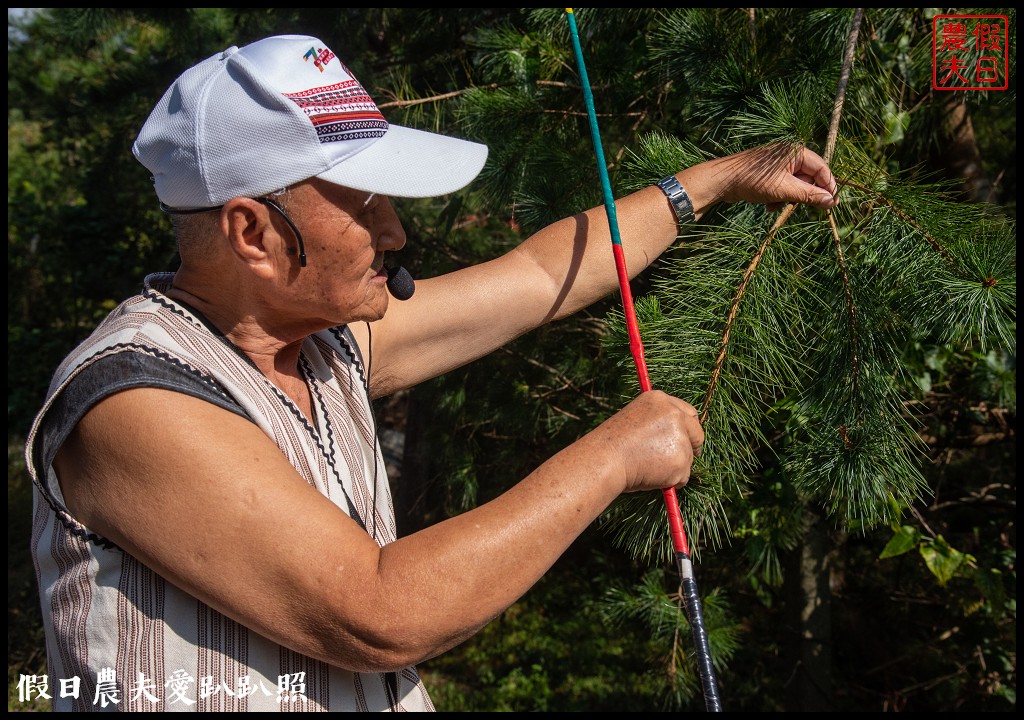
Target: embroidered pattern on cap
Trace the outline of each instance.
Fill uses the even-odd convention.
[[[361,84],[354,80],[309,89],[296,93],[284,93],[287,97],[298,105],[312,122],[321,143],[382,137],[388,129],[388,123]]]

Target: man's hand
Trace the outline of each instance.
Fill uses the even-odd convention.
[[[837,182],[822,157],[805,147],[783,143],[775,143],[703,163],[690,169],[700,174],[701,187],[711,194],[707,203],[744,201],[764,204],[774,210],[786,203],[803,203],[824,209],[833,207],[836,202]]]
[[[593,438],[613,449],[620,461],[625,484],[624,493],[656,489],[681,488],[688,482],[693,461],[703,445],[704,435],[696,409],[691,404],[658,390],[652,390],[642,394],[592,432]]]

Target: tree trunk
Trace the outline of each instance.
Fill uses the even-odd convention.
[[[422,529],[424,525],[421,498],[427,485],[429,469],[429,449],[424,437],[424,429],[429,421],[429,410],[418,400],[420,393],[414,387],[404,395],[404,432],[402,454],[401,471],[398,477],[392,479],[392,490],[398,536],[402,537]]]
[[[803,542],[789,557],[786,571],[787,607],[793,633],[790,654],[793,671],[790,691],[786,693],[789,712],[829,712],[833,707],[830,537],[826,520],[817,509],[805,509]]]
[[[991,184],[984,170],[970,114],[966,103],[952,97],[946,104],[946,116],[945,130],[948,134],[948,139],[939,162],[946,167],[951,178],[962,182],[962,189],[967,200],[971,202],[985,202],[990,200],[989,195]]]

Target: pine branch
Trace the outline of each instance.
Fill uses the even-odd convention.
[[[702,402],[700,418],[702,425],[706,422],[715,391],[726,357],[731,333],[739,308],[751,279],[773,240],[779,228],[785,223],[795,210],[797,206],[789,203],[783,210],[745,271],[730,307],[722,339],[705,396]]]
[[[439,102],[461,96],[467,93],[482,90],[491,90],[500,89],[508,86],[497,83],[472,87],[426,97],[406,100],[396,99],[389,102],[378,103],[379,109],[405,108],[430,103]],[[556,87],[570,89],[575,88],[571,84],[559,81],[535,80],[535,86]],[[384,88],[380,93],[394,97],[394,93]],[[633,116],[641,113],[628,113]],[[585,115],[587,113],[569,113]]]
[[[469,92],[481,89],[497,89],[501,86],[495,82],[489,85],[473,87],[421,98],[406,100],[396,99],[392,101],[377,104],[379,109],[405,108],[419,105],[429,103],[439,102],[461,96]],[[384,94],[394,94],[384,90]]]
[[[827,214],[838,259],[844,294],[850,325],[851,367],[851,374],[852,396],[857,405],[855,412],[855,417],[859,423],[862,410],[862,403],[860,399],[859,378],[859,359],[857,335],[857,319],[856,306],[853,300],[849,277],[838,228],[833,214],[829,211]],[[847,435],[845,426],[841,426],[840,430],[844,444],[849,447],[851,443]]]
[[[835,99],[825,152],[823,156],[826,164],[830,164],[835,148],[843,105],[845,101],[846,88],[852,71],[853,62],[859,30],[864,13],[864,8],[857,8],[854,14],[844,53],[842,68]]]
[[[859,377],[860,373],[857,334],[857,309],[853,299],[848,272],[838,229],[833,212],[829,209],[827,213],[839,265],[850,328],[851,370],[852,397],[856,405],[854,416],[856,422],[859,427],[863,404],[860,396]],[[835,150],[842,111],[845,100],[846,90],[852,69],[860,25],[864,14],[864,8],[857,8],[854,14],[844,53],[843,61],[823,160],[829,165]],[[852,446],[847,427],[841,423],[839,430],[842,442],[847,449]]]
[[[557,369],[530,356],[508,347],[502,347],[501,351],[517,358],[522,361],[546,371],[561,382],[563,387],[554,389],[548,392],[558,392],[566,389],[570,389],[595,403],[599,407],[610,412],[616,410],[606,399],[586,391],[577,385],[573,380]]]
[[[952,267],[963,274],[963,269],[959,268],[956,262],[949,252],[929,233],[885,196],[873,189],[851,180],[837,178],[837,184],[845,185],[861,191],[873,197],[876,201],[880,202],[896,214],[909,225],[921,232],[925,239],[947,262]]]
[[[783,210],[745,272],[730,309],[719,351],[701,409],[701,419],[702,423],[706,420],[727,352],[729,339],[733,324],[750,279],[779,229],[788,219],[796,209],[796,204],[790,203]],[[860,26],[864,12],[864,8],[858,8],[854,15],[844,54],[842,69],[833,110],[824,158],[825,162],[829,164],[835,148],[837,135],[848,82],[852,69],[854,53]],[[852,326],[855,331],[855,310],[849,290],[849,283],[842,254],[838,233],[830,210],[828,216],[832,226],[843,274],[844,284]],[[855,387],[857,370],[855,353],[854,367]]]

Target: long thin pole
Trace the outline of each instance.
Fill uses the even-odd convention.
[[[610,229],[614,256],[631,350],[642,393],[652,389],[644,355],[644,350],[634,307],[612,192],[594,106],[593,96],[586,70],[575,19],[572,8],[566,8],[566,12],[590,122],[591,133],[602,186],[605,207]],[[695,654],[708,711],[721,711],[718,689],[699,597],[680,509],[674,487],[663,491],[670,529],[680,577],[683,599],[695,647]]]

